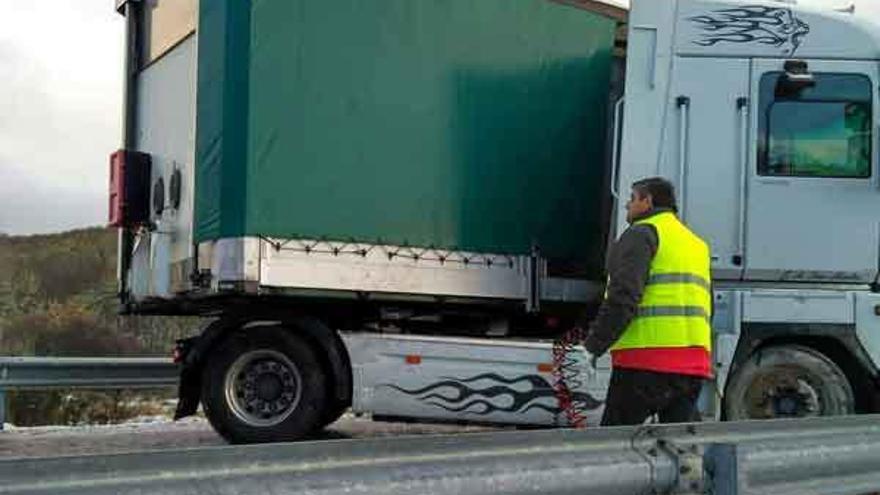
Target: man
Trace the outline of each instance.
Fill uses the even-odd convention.
[[[633,183],[630,201],[626,204],[629,227],[614,244],[607,261],[608,283],[605,298],[595,319],[590,326],[584,344],[589,371],[594,374],[595,358],[611,349],[613,371],[601,425],[637,425],[656,413],[662,423],[698,421],[696,402],[704,380],[711,377],[711,320],[712,302],[709,248],[705,242],[687,228],[676,216],[677,210],[673,186],[663,178],[650,178]]]

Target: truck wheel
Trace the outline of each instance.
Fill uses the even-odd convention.
[[[729,382],[724,400],[724,408],[727,420],[767,419],[844,415],[855,413],[855,402],[852,387],[842,370],[826,356],[810,348],[792,345],[768,348],[758,351],[749,358]]]
[[[323,427],[329,426],[334,423],[338,420],[348,411],[349,407],[347,406],[334,405],[325,408],[325,412],[320,422],[320,426]]]
[[[306,341],[282,328],[268,327],[236,333],[226,340],[208,360],[204,368],[202,397],[205,414],[216,431],[231,443],[251,443],[293,441],[304,437],[321,427],[326,390],[326,377],[312,348]]]

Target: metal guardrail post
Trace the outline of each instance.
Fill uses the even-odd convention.
[[[714,444],[707,447],[704,461],[706,473],[709,479],[710,491],[714,495],[740,495],[740,489],[739,470],[738,463],[737,448],[735,444]]]
[[[6,391],[0,386],[0,431],[3,431],[6,418]]]

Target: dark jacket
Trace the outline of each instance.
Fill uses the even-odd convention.
[[[620,337],[635,316],[647,282],[652,261],[659,247],[659,236],[654,225],[640,224],[630,226],[613,245],[607,256],[606,269],[610,279],[607,289],[607,296],[599,309],[597,317],[590,325],[584,345],[588,351],[596,355],[604,354]],[[658,208],[639,218],[639,220],[671,210]]]

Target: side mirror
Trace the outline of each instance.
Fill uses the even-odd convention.
[[[779,78],[775,90],[775,96],[778,98],[791,98],[798,97],[803,90],[809,88],[814,87],[816,83],[814,76],[809,72],[809,68],[807,62],[798,60],[790,60],[785,62],[784,68],[784,72]]]

